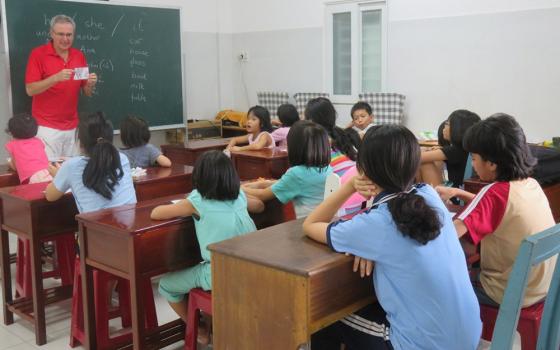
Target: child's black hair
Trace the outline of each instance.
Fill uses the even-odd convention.
[[[8,122],[6,132],[12,135],[16,139],[28,139],[36,136],[38,129],[38,125],[35,119],[28,113],[20,113],[13,116]]]
[[[438,145],[442,147],[447,146],[449,146],[451,143],[447,140],[445,139],[443,134],[443,130],[448,121],[446,120],[442,122],[438,128],[437,135]]]
[[[305,118],[311,120],[325,128],[329,136],[332,140],[331,148],[338,150],[345,154],[349,159],[356,161],[357,157],[357,151],[347,134],[340,127],[336,126],[336,110],[329,99],[323,97],[319,97],[310,100],[305,109]]]
[[[286,127],[290,127],[291,126],[295,123],[300,120],[298,111],[297,110],[295,106],[291,104],[283,104],[278,107],[277,111],[277,115],[282,124],[282,126]]]
[[[303,165],[307,167],[317,167],[322,168],[327,167],[330,163],[330,148],[328,136],[323,127],[311,121],[306,120],[302,120],[295,123],[290,129],[287,136],[288,154],[288,159],[291,166]]]
[[[377,125],[370,128],[365,134],[359,154],[358,167],[368,178],[387,192],[400,194],[388,202],[388,207],[397,228],[403,235],[415,240],[423,245],[436,238],[440,233],[441,223],[437,212],[427,204],[424,198],[413,191],[406,193],[413,185],[420,163],[420,148],[417,140],[413,133],[405,127],[400,125]]]
[[[120,134],[121,140],[125,148],[133,148],[142,146],[148,143],[150,139],[150,134],[149,127],[146,121],[140,117],[129,115],[121,122],[120,127]]]
[[[361,138],[359,133],[354,128],[350,127],[345,129],[344,130],[346,134],[347,134],[355,148],[359,151],[361,144],[362,139]]]
[[[372,115],[372,109],[368,102],[360,101],[356,103],[355,103],[351,109],[351,111],[350,115],[353,120],[354,112],[356,112],[358,110],[364,110],[366,111],[368,115]]]
[[[467,131],[463,142],[463,146],[466,151],[480,155],[485,160],[497,164],[496,180],[501,181],[509,181],[525,179],[531,175],[534,167],[537,163],[536,159],[532,154],[526,141],[526,138],[522,128],[512,116],[502,113],[498,113],[474,125]]]
[[[471,111],[465,110],[456,110],[449,115],[448,119],[450,130],[450,143],[458,147],[462,148],[463,138],[467,130],[473,125],[481,120],[479,116]]]
[[[264,107],[257,105],[255,105],[249,109],[247,113],[247,118],[251,113],[260,120],[260,127],[261,131],[271,132],[272,131],[272,127],[270,115],[269,111]]]
[[[222,201],[233,200],[237,199],[240,191],[240,180],[231,160],[221,151],[215,150],[204,152],[196,161],[192,176],[193,188],[197,190],[203,198]]]
[[[106,120],[102,112],[97,112],[86,117],[80,120],[78,131],[78,136],[80,144],[85,153],[89,158],[83,173],[82,178],[85,187],[91,189],[105,198],[111,199],[114,188],[124,174],[121,163],[119,153],[112,143],[113,137],[113,128],[110,121]]]

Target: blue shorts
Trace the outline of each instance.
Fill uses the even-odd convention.
[[[170,302],[175,303],[181,302],[190,291],[192,288],[200,288],[206,291],[211,290],[211,264],[208,262],[204,262],[186,269],[168,273],[162,276],[159,282],[159,286],[158,290],[160,294]]]

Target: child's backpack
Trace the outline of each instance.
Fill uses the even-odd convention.
[[[533,156],[537,158],[538,163],[534,169],[532,177],[536,179],[541,185],[552,183],[560,181],[560,153],[557,149],[534,145],[529,145]]]

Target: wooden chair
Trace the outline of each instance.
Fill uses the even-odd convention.
[[[511,350],[516,329],[520,331],[523,350],[533,349],[544,350],[559,349],[560,343],[560,258],[556,263],[554,272],[546,300],[543,305],[537,304],[524,309],[521,308],[530,270],[534,266],[558,255],[560,251],[560,223],[553,227],[535,235],[526,238],[522,242],[510,276],[503,300],[498,313],[492,338],[491,350]],[[481,314],[485,328],[490,320],[486,319]]]

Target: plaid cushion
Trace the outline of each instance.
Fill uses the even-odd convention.
[[[404,117],[404,102],[406,97],[403,95],[395,93],[359,93],[359,100],[369,103],[371,105],[375,124],[402,124]]]
[[[287,104],[289,99],[289,94],[286,92],[257,92],[258,104],[268,109],[272,118],[277,118],[277,110],[279,106],[283,104]]]
[[[304,113],[305,108],[309,100],[310,100],[314,98],[321,97],[329,98],[329,94],[327,93],[297,93],[293,95],[296,103],[296,107],[300,115],[303,115]]]

